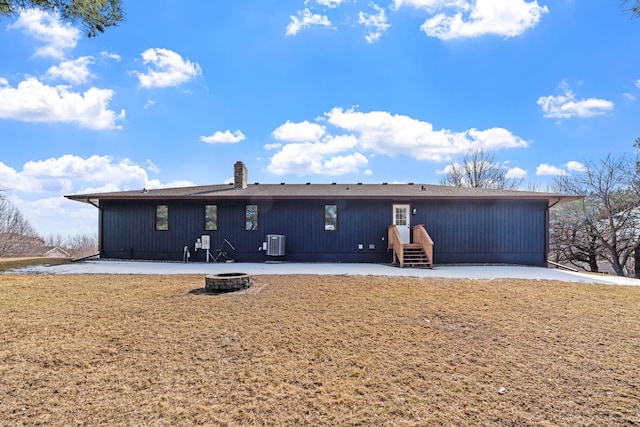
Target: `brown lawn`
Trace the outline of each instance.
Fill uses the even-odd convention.
[[[138,426],[205,425],[359,425],[363,426],[496,425],[577,426],[640,425],[640,288],[539,281],[495,280],[461,280],[336,276],[256,276],[255,293],[212,296],[192,291],[204,286],[203,276],[0,275],[0,425],[133,425]]]

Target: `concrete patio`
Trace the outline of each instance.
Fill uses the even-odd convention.
[[[552,280],[617,285],[636,286],[640,285],[640,280],[601,274],[582,273],[538,267],[502,265],[442,265],[429,269],[399,268],[391,265],[340,263],[333,264],[321,263],[196,263],[107,260],[92,260],[81,262],[47,267],[37,266],[13,270],[9,273],[64,274],[214,274],[239,272],[256,275],[282,275],[303,274],[326,275],[364,275],[484,279],[515,278],[539,280]]]

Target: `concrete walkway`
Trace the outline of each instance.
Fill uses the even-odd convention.
[[[13,270],[8,273],[67,274],[189,274],[214,274],[238,272],[256,275],[281,275],[304,274],[327,275],[363,275],[455,278],[485,279],[504,278],[516,278],[540,280],[553,280],[617,285],[636,286],[640,285],[640,280],[606,275],[586,273],[577,273],[561,270],[536,267],[488,265],[437,266],[432,269],[424,269],[400,268],[388,265],[341,263],[334,264],[314,263],[194,263],[100,260],[95,260],[47,267],[37,266]]]

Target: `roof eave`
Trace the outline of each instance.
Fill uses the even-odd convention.
[[[348,199],[353,200],[547,200],[550,206],[581,199],[585,196],[575,195],[559,195],[547,194],[535,195],[531,194],[523,195],[429,195],[417,194],[389,195],[370,195],[334,194],[286,195],[254,195],[245,193],[232,195],[226,194],[221,198],[220,194],[202,195],[155,195],[147,193],[138,195],[102,195],[98,194],[90,195],[68,195],[63,197],[72,200],[91,204],[96,206],[99,200],[214,200],[313,200],[321,199],[328,200]]]

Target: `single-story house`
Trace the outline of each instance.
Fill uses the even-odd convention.
[[[241,161],[234,164],[234,182],[230,184],[74,195],[67,195],[68,199],[89,203],[99,208],[99,250],[101,257],[117,259],[220,261],[232,259],[239,262],[283,261],[300,262],[352,262],[416,264],[499,263],[545,266],[548,252],[549,210],[554,204],[578,198],[573,196],[541,192],[467,188],[412,183],[400,184],[339,184],[274,184],[248,183],[247,167]],[[411,249],[425,249],[416,259],[402,251]]]

